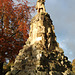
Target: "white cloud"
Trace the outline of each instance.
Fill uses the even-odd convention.
[[[75,55],[75,48],[74,44],[75,46],[75,41],[71,40],[72,39],[65,38],[65,39],[59,42],[60,47],[64,50],[64,53],[67,57],[68,55],[68,58],[72,61],[74,59]]]

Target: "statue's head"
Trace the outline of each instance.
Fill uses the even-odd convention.
[[[38,13],[43,12],[45,12],[45,8],[44,3],[45,5],[45,0],[37,0],[36,9]]]

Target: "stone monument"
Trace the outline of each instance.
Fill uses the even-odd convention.
[[[49,14],[47,13],[46,12],[44,4],[45,4],[45,0],[37,0],[36,8],[37,12],[37,15],[34,16],[31,21],[29,36],[28,41],[27,39],[25,46],[24,44],[23,49],[20,50],[19,53],[16,58],[14,64],[15,65],[11,67],[11,71],[6,73],[6,75],[71,75],[72,65],[71,67],[71,63],[72,62],[68,61],[68,56],[67,58],[64,54],[64,52],[59,46],[59,45],[56,40],[56,36],[54,31],[54,27],[52,23],[52,21]]]

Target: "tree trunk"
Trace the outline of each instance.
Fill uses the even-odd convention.
[[[0,75],[3,75],[3,62],[0,62]]]

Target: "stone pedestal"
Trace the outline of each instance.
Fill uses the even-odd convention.
[[[34,17],[33,18],[31,21],[31,26],[29,27],[31,27],[28,40],[27,39],[26,45],[24,45],[23,49],[20,50],[18,55],[15,60],[14,64],[15,65],[11,67],[11,72],[7,72],[10,73],[12,73],[8,75],[69,75],[68,74],[70,75],[72,66],[71,65],[70,61],[67,60],[69,59],[65,56],[64,55],[64,51],[60,48],[58,43],[56,42],[56,38],[54,30],[54,25],[53,27],[52,20],[51,21],[50,17],[48,13],[41,13],[39,14],[38,14]],[[5,74],[7,75],[9,74]]]

